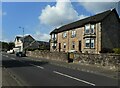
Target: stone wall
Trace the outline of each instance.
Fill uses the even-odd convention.
[[[120,66],[120,55],[112,54],[80,54],[76,53],[75,55],[74,62],[79,62],[77,63],[85,64],[90,65],[88,64],[93,65],[100,66],[109,68],[110,69],[114,69],[118,70],[118,66]]]
[[[40,58],[50,59],[55,60],[63,61],[67,61],[67,54],[62,52],[55,52],[45,51],[47,50],[43,51],[35,50],[37,51],[27,51],[27,56],[35,57]]]
[[[85,65],[94,65],[107,68],[110,69],[118,70],[118,66],[120,65],[120,55],[112,54],[86,54],[74,53],[74,57],[73,61],[76,63],[82,64]],[[62,61],[68,62],[68,55],[67,53],[59,52],[42,51],[32,51],[34,52],[29,51],[28,53],[27,51],[27,55],[33,57],[43,58]]]

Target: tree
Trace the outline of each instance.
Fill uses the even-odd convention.
[[[8,44],[8,48],[9,50],[14,48],[15,46],[16,45],[12,42],[9,42]]]
[[[2,42],[2,50],[6,50],[4,51],[8,50],[9,46],[7,42]]]
[[[2,42],[2,50],[5,50],[6,51],[14,48],[15,46],[16,45],[12,42],[6,43],[8,42]]]

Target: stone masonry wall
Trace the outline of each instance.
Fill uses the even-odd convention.
[[[75,55],[74,62],[77,62],[81,64],[85,64],[90,65],[88,64],[93,65],[100,66],[110,69],[118,70],[118,66],[120,66],[120,55],[112,54],[80,54],[76,53]]]
[[[43,51],[39,51],[38,50],[34,51],[27,51],[27,56],[35,57],[40,58],[50,59],[55,60],[63,61],[67,61],[67,54],[62,52],[55,52],[45,51],[47,50]]]
[[[74,53],[74,60],[72,60],[76,63],[82,64],[85,65],[94,65],[107,68],[109,69],[118,70],[118,66],[120,66],[120,55],[112,54],[88,54]],[[27,54],[27,56],[35,57],[39,58],[43,58],[55,60],[68,62],[68,55],[67,53],[59,52],[42,51],[28,51]]]

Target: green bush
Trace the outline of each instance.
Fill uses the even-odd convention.
[[[115,54],[120,54],[120,48],[114,48],[113,50]]]

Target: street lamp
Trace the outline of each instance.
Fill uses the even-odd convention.
[[[18,27],[23,30],[23,53],[24,51],[24,27],[20,27],[22,26]]]

